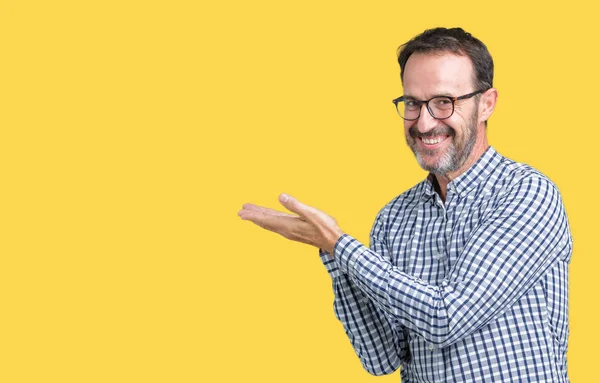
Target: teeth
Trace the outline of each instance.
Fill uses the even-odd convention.
[[[427,138],[423,137],[422,136],[422,141],[427,144],[431,145],[436,144],[442,141],[443,141],[444,137]]]

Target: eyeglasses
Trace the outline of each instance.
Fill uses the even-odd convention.
[[[399,115],[405,120],[412,121],[417,120],[420,116],[422,106],[424,103],[432,117],[436,119],[441,120],[451,117],[454,111],[455,102],[461,100],[468,99],[487,90],[479,90],[459,97],[437,96],[427,100],[418,100],[402,96],[393,100]]]

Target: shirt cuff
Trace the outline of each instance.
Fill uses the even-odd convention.
[[[339,277],[342,274],[335,260],[333,255],[319,248],[319,255],[322,262],[325,266],[329,275],[333,278]],[[334,250],[333,252],[335,255],[336,251],[335,250],[338,245],[343,237],[343,234],[338,240],[334,246]]]
[[[319,255],[322,262],[325,266],[327,270],[327,271],[332,278],[334,278],[338,277],[341,273],[332,255],[329,253],[321,249],[319,249]]]
[[[334,248],[334,259],[341,271],[342,272],[352,276],[354,272],[356,262],[360,257],[368,248],[351,236],[345,233],[337,242]]]

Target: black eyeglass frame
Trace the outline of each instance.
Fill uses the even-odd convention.
[[[422,105],[425,104],[428,111],[433,118],[439,120],[443,120],[449,118],[453,115],[455,108],[455,102],[461,100],[468,99],[476,95],[485,92],[491,88],[486,88],[488,89],[483,89],[464,95],[456,97],[444,96],[437,96],[433,97],[428,100],[418,100],[410,98],[410,102],[411,101],[418,103],[419,107],[419,113],[417,117],[410,119],[406,118],[400,113],[398,108],[398,104],[405,101],[405,97],[404,95],[393,100],[392,100],[400,117],[408,121],[414,121],[420,118],[421,111],[422,109]],[[432,100],[437,98],[446,98],[452,102],[452,111],[449,116],[441,118],[435,117],[428,103]]]

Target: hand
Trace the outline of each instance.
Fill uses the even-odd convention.
[[[334,245],[344,233],[337,225],[336,220],[323,212],[317,209],[301,203],[296,199],[285,194],[280,194],[279,199],[280,203],[289,210],[297,214],[297,215],[282,212],[248,203],[243,205],[243,209],[237,213],[244,220],[248,220],[267,230],[275,232],[290,240],[305,243],[319,248],[333,255]]]

